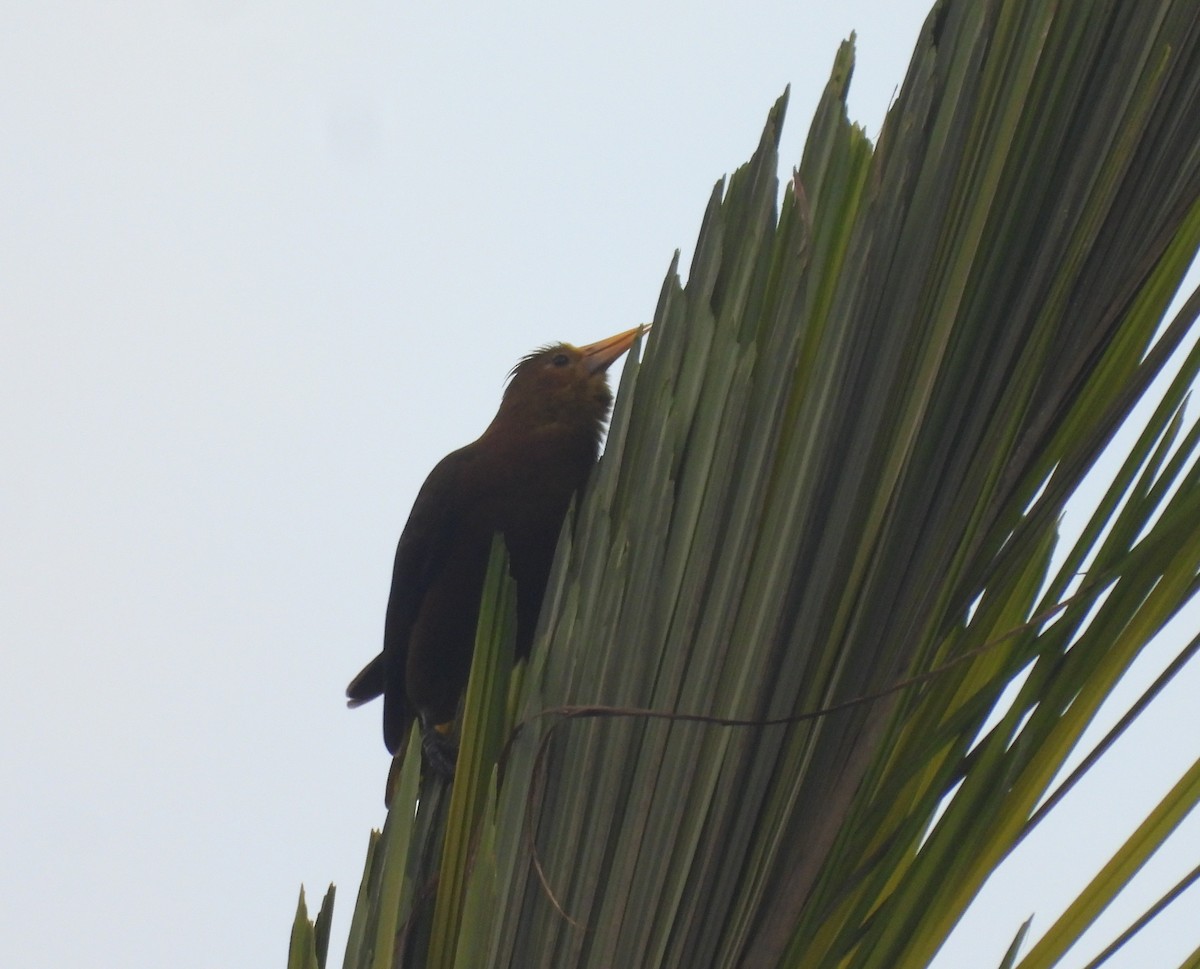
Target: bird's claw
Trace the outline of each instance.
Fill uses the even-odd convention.
[[[453,739],[435,726],[422,723],[422,746],[425,762],[434,774],[446,780],[452,780],[455,772],[457,746]]]

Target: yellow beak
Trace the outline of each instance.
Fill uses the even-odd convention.
[[[650,328],[650,324],[642,324],[600,341],[579,348],[584,366],[591,374],[604,371],[630,348],[638,337]]]

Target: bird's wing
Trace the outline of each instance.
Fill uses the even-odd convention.
[[[406,738],[414,713],[407,695],[406,672],[410,634],[429,586],[444,566],[454,522],[455,509],[460,507],[464,465],[470,461],[470,450],[463,448],[448,455],[435,466],[420,489],[398,543],[385,622],[383,651],[375,662],[382,666],[378,672],[369,674],[370,666],[356,677],[355,683],[367,676],[381,687],[384,697],[384,740],[393,755],[400,750]]]

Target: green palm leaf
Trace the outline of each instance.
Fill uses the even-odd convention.
[[[1200,12],[1193,2],[939,2],[922,32],[908,76],[875,145],[845,117],[853,47],[840,50],[799,167],[779,198],[777,145],[786,99],[774,107],[755,157],[712,194],[685,286],[669,272],[643,359],[626,366],[604,460],[563,537],[534,655],[510,682],[501,559],[495,556],[464,721],[467,738],[450,801],[406,763],[384,837],[373,841],[345,965],[388,965],[390,937],[408,965],[924,967],[987,878],[1056,801],[1055,782],[1100,705],[1140,652],[1194,593],[1200,564],[1200,433],[1183,418],[1200,351],[1188,356],[1078,538],[1060,548],[1057,522],[1088,471],[1195,322],[1200,298],[1163,325],[1168,306],[1200,241]],[[1061,919],[1023,956],[1025,925],[1008,953],[984,954],[983,964],[1052,966],[1200,798],[1196,767],[1191,769]],[[794,723],[752,726],[669,718],[673,714]]]

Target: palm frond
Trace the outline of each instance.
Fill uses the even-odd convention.
[[[845,115],[854,48],[841,48],[797,170],[780,195],[777,148],[787,95],[773,108],[754,158],[713,190],[685,286],[671,265],[642,361],[626,365],[605,457],[562,541],[534,654],[509,688],[499,562],[495,559],[465,718],[478,725],[448,803],[406,764],[384,836],[373,841],[345,965],[390,965],[389,932],[411,966],[926,966],[991,872],[1029,831],[1099,706],[1141,651],[1194,593],[1200,568],[1200,433],[1184,412],[1200,353],[1190,351],[1079,537],[1060,549],[1058,519],[1120,426],[1195,325],[1200,297],[1163,320],[1200,241],[1200,12],[1192,2],[943,1],[935,5],[876,146]],[[1051,966],[1200,797],[1193,768],[1060,921],[1021,958],[1024,931],[989,963]],[[794,723],[752,726],[698,722],[696,718]],[[495,767],[509,724],[520,730]]]

